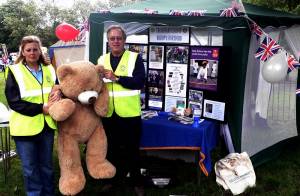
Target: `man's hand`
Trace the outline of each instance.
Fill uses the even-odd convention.
[[[109,70],[105,69],[104,72],[104,76],[105,78],[110,80],[113,81],[117,81],[118,79],[118,77],[114,74],[112,70]]]

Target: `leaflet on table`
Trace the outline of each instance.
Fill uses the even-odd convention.
[[[214,101],[205,99],[204,100],[203,117],[205,117],[222,121],[224,121],[225,109],[225,103],[223,102]]]

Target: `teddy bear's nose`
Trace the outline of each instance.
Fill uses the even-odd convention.
[[[98,95],[99,94],[95,91],[85,91],[81,93],[78,96],[78,100],[83,104],[94,104],[97,99]]]
[[[90,104],[94,104],[96,100],[96,97],[90,97],[88,100],[89,105]]]

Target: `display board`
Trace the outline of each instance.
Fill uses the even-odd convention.
[[[230,48],[226,48],[221,46],[200,46],[190,45],[190,29],[186,27],[167,27],[155,26],[148,29],[148,44],[132,43],[126,43],[125,48],[140,54],[144,62],[146,73],[146,82],[145,87],[141,93],[141,97],[142,109],[149,110],[153,110],[170,112],[175,108],[191,108],[193,112],[195,110],[201,113],[201,118],[207,118],[222,121],[226,121],[226,76],[229,70],[230,56]]]

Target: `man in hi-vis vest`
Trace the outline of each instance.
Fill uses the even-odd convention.
[[[125,31],[119,25],[113,25],[108,28],[107,35],[109,47],[111,52],[101,56],[98,60],[98,64],[104,65],[105,71],[106,84],[109,90],[109,109],[106,117],[102,119],[105,131],[106,131],[108,142],[108,153],[107,158],[112,164],[116,166],[117,171],[116,176],[103,187],[103,189],[108,189],[119,183],[124,182],[127,175],[129,172],[131,185],[134,186],[135,193],[138,195],[144,195],[144,191],[140,171],[140,165],[139,146],[142,126],[141,115],[140,90],[144,87],[145,79],[145,69],[142,59],[138,53],[128,51],[124,49],[126,38]]]

